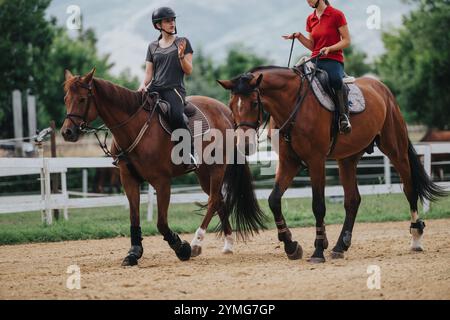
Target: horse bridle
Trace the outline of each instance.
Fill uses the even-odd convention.
[[[66,115],[66,119],[69,119],[75,127],[77,127],[81,132],[85,132],[87,130],[92,129],[96,129],[98,128],[93,128],[88,126],[87,118],[88,116],[91,103],[91,99],[93,99],[95,104],[94,94],[93,96],[92,88],[92,84],[79,83],[80,87],[88,90],[88,92],[87,96],[81,98],[85,100],[85,110],[83,115],[76,114],[70,113]],[[76,118],[81,119],[81,123],[79,124],[76,123],[73,118]]]
[[[251,122],[247,122],[245,121],[238,124],[235,124],[235,130],[239,129],[241,127],[245,126],[253,129],[256,131],[258,131],[262,123],[261,119],[263,112],[263,104],[262,102],[260,90],[256,88],[250,93],[256,92],[257,96],[257,100],[256,101],[252,101],[251,104],[254,105],[256,104],[258,108],[258,112],[257,121]]]
[[[80,83],[80,87],[88,90],[88,93],[86,97],[82,97],[85,101],[85,110],[83,116],[76,114],[70,113],[66,115],[66,119],[69,119],[75,127],[76,127],[83,133],[89,133],[101,131],[105,131],[110,130],[110,131],[118,129],[123,127],[136,117],[142,110],[145,110],[146,103],[148,102],[148,96],[144,99],[142,104],[138,111],[137,111],[131,116],[126,120],[119,124],[113,127],[108,128],[104,125],[97,128],[95,127],[89,126],[87,119],[91,103],[91,98],[94,102],[96,104],[95,96],[94,96],[92,88],[92,84],[88,84]],[[82,123],[78,124],[72,119],[75,118],[81,119]]]

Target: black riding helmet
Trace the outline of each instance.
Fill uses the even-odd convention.
[[[161,29],[157,27],[157,23],[159,23],[164,19],[168,19],[172,18],[176,19],[176,15],[175,11],[168,7],[162,7],[155,10],[152,15],[152,21],[155,28],[156,29],[160,31],[162,31]]]

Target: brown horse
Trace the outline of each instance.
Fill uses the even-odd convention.
[[[420,141],[423,142],[450,142],[450,131],[444,131],[429,129],[425,135]],[[440,181],[444,181],[445,177],[444,169],[444,165],[435,165],[432,169],[433,174],[438,177]],[[431,158],[432,162],[446,162],[450,161],[450,153],[442,154],[433,154]]]
[[[135,92],[94,77],[95,69],[83,77],[74,76],[67,70],[65,83],[67,116],[61,130],[65,141],[75,142],[92,121],[99,117],[112,132],[115,142],[111,153],[116,157],[118,153],[117,145],[123,150],[134,144],[134,149],[126,154],[125,160],[119,162],[121,181],[130,204],[131,236],[131,249],[123,262],[124,266],[136,265],[143,254],[139,209],[140,201],[140,184],[144,181],[148,182],[156,189],[158,213],[157,228],[181,261],[201,253],[202,242],[207,228],[214,214],[218,213],[220,220],[219,228],[225,235],[224,253],[232,252],[233,239],[231,226],[227,217],[233,217],[237,234],[245,236],[263,227],[263,215],[256,200],[251,181],[251,175],[247,164],[232,164],[226,165],[227,161],[217,162],[207,165],[208,154],[204,154],[204,161],[196,171],[197,176],[202,188],[209,196],[206,215],[192,243],[192,248],[168,227],[168,209],[171,191],[171,178],[185,174],[185,165],[175,165],[171,157],[171,152],[174,146],[170,135],[165,132],[158,120],[154,101],[143,99],[149,97],[139,92]],[[225,135],[226,130],[232,128],[231,112],[219,101],[206,97],[188,97],[207,117],[211,127]],[[223,144],[217,143],[215,150],[224,150],[223,158],[228,157],[224,139]],[[215,142],[202,141],[202,149]],[[147,125],[148,129],[142,134],[142,128]],[[136,140],[139,135],[142,139]]]
[[[246,131],[253,131],[261,126],[262,109],[271,114],[273,128],[280,129],[280,134],[287,138],[279,140],[279,163],[277,168],[275,185],[269,199],[269,205],[274,215],[280,241],[284,242],[286,255],[291,259],[298,259],[302,257],[302,247],[292,237],[284,219],[281,208],[281,198],[297,174],[304,164],[309,168],[313,197],[312,206],[316,221],[316,231],[315,250],[310,261],[314,263],[325,261],[324,251],[328,246],[325,228],[325,163],[327,159],[336,159],[339,165],[340,179],[345,191],[345,205],[346,217],[341,233],[332,253],[332,258],[342,258],[350,246],[353,228],[361,199],[358,189],[356,175],[357,164],[367,148],[376,140],[379,147],[390,159],[402,178],[405,193],[410,205],[411,215],[412,250],[423,250],[420,242],[425,224],[419,219],[417,202],[419,198],[432,200],[445,194],[441,189],[430,181],[424,170],[408,137],[406,125],[393,95],[387,87],[379,81],[369,78],[359,78],[356,83],[362,91],[366,101],[366,112],[352,116],[352,134],[339,136],[333,152],[329,155],[332,113],[322,108],[309,86],[309,82],[303,71],[295,72],[291,69],[279,67],[258,67],[243,75],[232,80],[217,81],[226,89],[232,92],[230,105],[236,125]],[[255,134],[248,134],[254,140],[246,143],[253,147]]]
[[[121,190],[120,175],[118,168],[98,168],[95,173],[94,180],[94,193],[103,193],[108,192],[111,194],[116,193],[120,193]]]

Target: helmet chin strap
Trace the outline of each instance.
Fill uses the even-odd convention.
[[[169,35],[176,35],[178,34],[177,29],[175,26],[175,32],[168,32],[165,30],[161,28],[160,31],[165,33]]]

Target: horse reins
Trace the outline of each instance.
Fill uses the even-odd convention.
[[[319,55],[313,58],[309,59],[305,61],[294,69],[295,73],[299,74],[301,83],[298,93],[294,110],[289,117],[279,129],[279,130],[283,135],[284,139],[289,143],[291,142],[291,136],[290,136],[292,128],[295,122],[295,119],[302,106],[305,99],[309,91],[311,90],[313,81],[316,75],[317,69],[318,68],[314,68],[313,72],[311,73],[312,77],[309,81],[309,85],[308,86],[307,91],[303,96],[301,93],[303,88],[304,78],[307,78],[307,74],[303,74],[298,68],[308,62],[314,59],[318,60],[322,54],[321,52]]]
[[[261,95],[259,88],[255,88],[252,92],[256,92],[257,96],[257,100],[253,102],[252,103],[252,104],[256,104],[258,108],[258,112],[257,121],[253,122],[242,122],[238,124],[235,124],[235,130],[239,129],[241,127],[245,126],[253,129],[257,132],[257,136],[259,139],[259,130],[261,126],[262,122],[261,119],[263,115],[264,106],[262,102]],[[266,127],[269,121],[270,117],[267,117],[263,127],[263,132]]]
[[[100,147],[105,154],[110,157],[115,157],[108,148],[106,142],[108,136],[108,132],[119,129],[125,126],[138,116],[145,107],[148,101],[148,96],[137,111],[126,120],[115,126],[108,128],[104,125],[97,127],[89,126],[87,119],[92,99],[95,105],[98,106],[94,96],[92,88],[92,84],[79,83],[81,87],[88,90],[88,96],[84,97],[85,103],[85,110],[83,116],[71,113],[66,115],[66,119],[69,119],[76,128],[81,132],[85,134],[93,133],[98,141]],[[120,153],[117,157],[122,157],[131,152],[135,149],[150,126],[149,122],[153,115],[157,107],[154,107],[150,116],[141,129],[138,135],[131,145],[124,151],[118,144],[114,138],[113,139],[114,144]],[[97,133],[101,131],[105,132],[104,140],[102,143]],[[80,118],[82,122],[78,125],[72,118]]]

